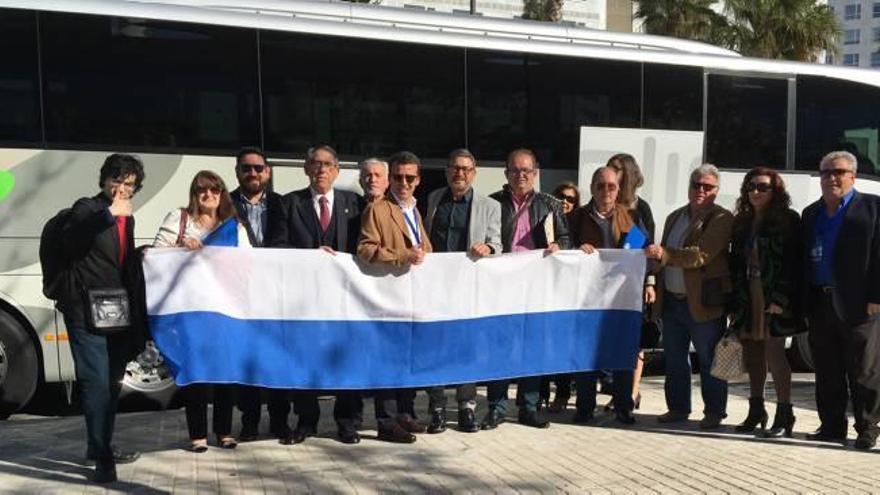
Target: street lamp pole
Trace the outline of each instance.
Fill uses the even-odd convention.
[[[470,0],[470,15],[475,15],[476,13],[476,0]]]

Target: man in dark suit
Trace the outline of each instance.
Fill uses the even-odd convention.
[[[356,250],[360,225],[361,204],[358,195],[352,192],[332,188],[339,173],[339,165],[336,151],[328,145],[320,145],[308,150],[304,167],[310,183],[309,187],[284,195],[278,215],[272,221],[272,247],[308,249],[321,249],[335,255],[337,251],[352,253]],[[317,391],[300,390],[293,392],[294,409],[299,419],[292,436],[281,443],[299,443],[316,434],[320,411]],[[360,439],[357,429],[359,421],[358,415],[359,393],[352,391],[342,391],[337,394],[334,412],[340,440],[346,443],[358,443]]]
[[[236,155],[236,176],[240,186],[230,193],[239,218],[247,232],[251,245],[256,248],[265,246],[272,237],[269,231],[270,217],[276,214],[281,204],[281,196],[269,189],[271,178],[271,169],[263,152],[257,148],[244,148]],[[257,440],[261,411],[261,395],[266,394],[271,434],[280,439],[287,439],[293,435],[287,422],[290,406],[286,390],[272,389],[265,390],[261,387],[249,386],[241,386],[239,393],[239,408],[242,412],[242,424],[239,440],[244,442]]]
[[[137,300],[134,296],[140,260],[134,249],[134,223],[132,198],[141,187],[144,177],[144,169],[139,159],[130,155],[114,154],[106,159],[100,171],[99,185],[102,191],[94,196],[79,199],[68,212],[62,228],[61,246],[69,261],[68,269],[59,275],[57,294],[57,308],[62,312],[69,337],[87,433],[87,460],[97,465],[91,480],[101,483],[117,481],[115,464],[134,462],[140,453],[116,451],[111,445],[117,401],[126,364],[134,355],[132,344],[135,328],[112,334],[105,334],[89,329],[90,311],[84,301],[90,289],[126,289],[131,309],[131,320],[134,327]]]
[[[838,151],[825,155],[820,164],[822,197],[803,211],[804,266],[808,267],[809,284],[804,284],[804,301],[810,323],[809,337],[815,365],[817,409],[822,426],[807,439],[846,443],[847,423],[847,402],[851,398],[857,434],[855,448],[867,450],[876,446],[880,417],[880,283],[880,197],[857,192],[854,188],[857,166],[857,159],[850,152]]]

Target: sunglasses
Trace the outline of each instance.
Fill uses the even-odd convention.
[[[557,199],[564,201],[571,204],[575,204],[577,200],[576,196],[570,195],[561,194],[557,196]]]
[[[773,187],[771,184],[762,182],[758,183],[750,182],[745,187],[745,192],[754,192],[765,193],[771,191]]]
[[[239,164],[239,171],[242,173],[256,172],[254,173],[261,174],[266,169],[266,165],[259,165],[243,164]]]
[[[700,190],[704,192],[709,192],[713,190],[719,186],[711,184],[706,183],[696,182],[691,182],[690,187],[694,190]]]
[[[405,181],[407,184],[412,185],[418,177],[418,175],[398,174],[392,174],[392,180],[401,183]]]
[[[821,178],[826,179],[832,176],[839,179],[844,177],[847,174],[853,171],[846,169],[826,169],[820,171]]]
[[[222,188],[215,186],[200,186],[196,188],[196,193],[199,195],[206,194],[204,193],[209,192],[214,195],[220,195],[222,191]]]

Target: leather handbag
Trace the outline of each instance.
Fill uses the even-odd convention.
[[[662,320],[652,318],[653,308],[653,304],[647,305],[643,313],[643,319],[641,328],[640,343],[640,349],[655,349],[659,347],[662,335]]]
[[[748,377],[743,356],[743,347],[739,340],[733,332],[728,332],[716,345],[710,373],[714,377],[728,382],[745,381]]]

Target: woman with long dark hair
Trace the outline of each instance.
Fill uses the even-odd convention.
[[[768,367],[772,375],[777,398],[777,408],[771,429],[761,434],[766,437],[791,436],[795,418],[792,411],[791,396],[791,370],[785,354],[785,338],[803,327],[797,324],[799,311],[796,304],[800,270],[799,215],[790,208],[791,200],[778,173],[766,167],[755,167],[745,175],[737,202],[732,237],[730,263],[734,292],[732,324],[743,346],[744,358],[750,381],[749,411],[745,420],[735,428],[739,432],[753,432],[760,423],[762,430],[766,427],[768,415],[764,405],[764,388]]]

